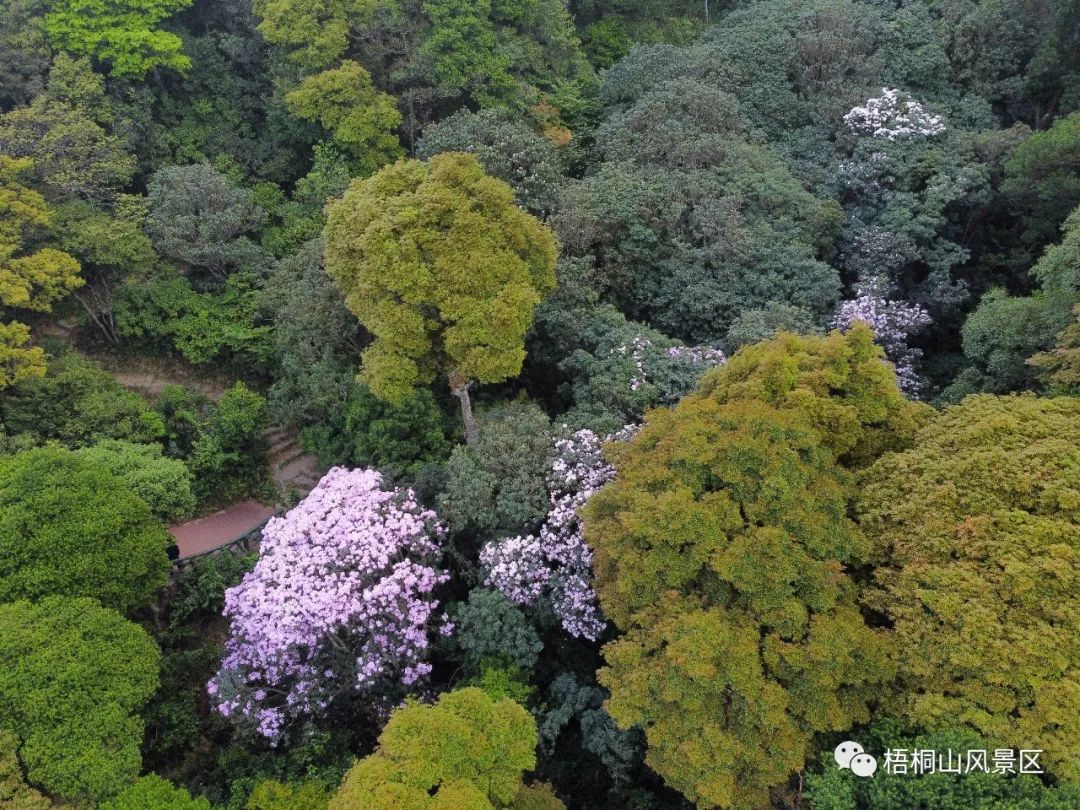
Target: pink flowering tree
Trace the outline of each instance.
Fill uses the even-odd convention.
[[[432,593],[448,576],[437,567],[443,530],[433,512],[421,508],[411,490],[384,489],[381,475],[373,470],[332,468],[300,504],[281,518],[272,518],[264,528],[258,564],[238,585],[226,591],[224,613],[231,625],[221,669],[207,686],[221,713],[275,741],[291,720],[320,713],[339,695],[350,693],[380,694],[411,686],[431,672],[427,659],[430,627],[438,604]]]
[[[922,381],[915,369],[915,363],[921,358],[921,351],[908,345],[908,338],[931,322],[927,311],[917,304],[887,299],[885,295],[885,284],[881,279],[871,278],[856,285],[856,295],[854,299],[842,302],[833,320],[833,327],[845,331],[856,321],[864,322],[874,330],[877,343],[882,346],[895,368],[899,387],[910,396],[916,395],[922,386]]]
[[[538,534],[506,538],[488,543],[481,551],[480,561],[485,574],[485,584],[500,591],[511,601],[524,606],[534,606],[546,599],[564,630],[572,636],[593,640],[598,639],[605,626],[592,585],[592,552],[583,539],[578,510],[593,493],[612,478],[615,470],[603,459],[601,439],[592,431],[584,429],[554,441],[554,458],[548,477],[551,509]],[[636,426],[626,426],[608,440],[626,440],[637,430]]]

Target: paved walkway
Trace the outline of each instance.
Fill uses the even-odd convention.
[[[252,500],[248,500],[234,504],[224,509],[201,518],[168,528],[175,539],[180,551],[180,559],[214,549],[242,535],[257,526],[275,513],[275,509]]]

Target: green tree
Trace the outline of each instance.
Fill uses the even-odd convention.
[[[237,268],[256,266],[263,258],[258,246],[247,236],[265,224],[266,212],[256,204],[250,190],[238,188],[224,175],[208,164],[164,168],[155,173],[148,183],[150,210],[146,227],[160,255],[178,264],[185,272],[201,271],[220,283]]]
[[[1029,362],[1040,370],[1042,381],[1050,390],[1073,395],[1080,395],[1080,304],[1073,310],[1074,320],[1060,332],[1053,348],[1049,351],[1040,353],[1032,357]]]
[[[245,810],[326,810],[333,793],[320,783],[311,781],[294,784],[285,784],[271,779],[258,784],[252,792],[245,806]]]
[[[305,78],[299,87],[285,95],[285,101],[295,116],[310,121],[316,121],[331,134],[334,142],[352,154],[358,175],[366,176],[400,156],[402,150],[395,133],[403,121],[392,97],[375,89],[368,70],[355,61],[345,60],[339,67]]]
[[[111,75],[140,78],[153,68],[162,67],[182,71],[190,66],[190,59],[182,53],[182,41],[177,35],[155,27],[174,13],[190,5],[192,0],[55,0],[45,18],[45,30],[56,48],[80,55],[90,55],[107,64]]]
[[[597,677],[610,691],[609,711],[621,727],[643,726],[648,744],[646,762],[699,807],[757,808],[766,803],[769,791],[802,766],[816,732],[846,729],[869,718],[868,706],[889,679],[888,641],[883,631],[870,628],[860,613],[852,571],[870,560],[872,544],[847,514],[855,492],[852,470],[910,439],[923,409],[903,399],[867,328],[821,338],[788,335],[744,349],[704,378],[696,391],[673,408],[652,411],[634,440],[609,449],[617,476],[584,506],[585,537],[595,551],[596,588],[603,608],[623,634],[604,648],[606,666]]]
[[[26,158],[14,159],[0,155],[0,316],[12,308],[43,312],[50,311],[54,303],[70,291],[83,284],[78,261],[67,253],[48,247],[33,250],[27,249],[27,243],[37,231],[47,228],[52,223],[52,214],[41,195],[22,184],[22,177],[32,169],[32,161]],[[0,323],[0,390],[27,378],[43,376],[45,370],[44,353],[41,347],[29,347],[30,329],[19,323]]]
[[[126,612],[149,604],[166,582],[169,566],[166,551],[169,541],[165,527],[153,517],[147,504],[127,488],[125,482],[110,472],[68,450],[54,447],[20,452],[0,460],[0,601],[56,595],[97,598],[104,605]]]
[[[906,810],[910,808],[932,808],[936,810],[1020,810],[1025,807],[1043,810],[1068,810],[1080,804],[1080,788],[1072,784],[1049,788],[1037,775],[995,772],[950,773],[946,772],[925,773],[915,777],[908,773],[888,773],[881,767],[872,779],[856,777],[849,769],[839,769],[830,748],[820,756],[822,773],[810,774],[806,781],[806,793],[810,810]],[[928,734],[904,733],[898,722],[881,719],[859,733],[859,739],[867,751],[876,756],[888,749],[899,751],[932,750],[948,756],[947,752],[962,756],[969,750],[993,751],[1000,746],[967,729],[951,729]]]
[[[196,497],[203,503],[229,503],[238,498],[259,494],[266,489],[269,465],[266,432],[268,425],[268,410],[265,398],[239,381],[224,394],[206,416],[197,417],[193,427],[198,431],[187,460],[194,476]]]
[[[1080,112],[1074,112],[1069,116],[1059,119],[1048,129],[1033,134],[1018,146],[1005,164],[1005,179],[1002,190],[1018,199],[1027,209],[1025,239],[1037,245],[1052,241],[1058,227],[1080,202]]]
[[[27,2],[7,3],[0,7],[0,51],[6,56],[0,65],[0,105],[5,109],[28,102],[43,89],[50,53],[47,37],[44,30],[44,0],[28,0]]]
[[[194,798],[185,789],[175,786],[154,773],[141,778],[132,785],[126,788],[117,795],[99,806],[99,810],[212,810],[208,800],[202,797]]]
[[[433,706],[412,702],[394,712],[379,738],[379,747],[350,770],[330,805],[330,810],[375,810],[405,807],[436,810],[494,810],[498,808],[531,808],[534,791],[523,786],[522,773],[535,767],[537,737],[535,721],[523,707],[507,699],[495,701],[478,688],[466,688],[443,694]],[[561,802],[546,805],[561,809]]]
[[[983,297],[978,306],[967,318],[961,331],[964,354],[970,365],[961,372],[957,379],[942,395],[943,401],[958,402],[965,394],[977,392],[1001,393],[1035,387],[1037,374],[1028,361],[1035,353],[1051,349],[1059,333],[1069,325],[1072,308],[1080,301],[1080,206],[1062,224],[1062,239],[1060,243],[1048,246],[1030,272],[1040,287],[1033,295],[1021,297],[1009,296],[1000,290],[992,290]]]
[[[60,246],[75,257],[82,266],[82,275],[86,283],[74,293],[74,297],[103,338],[114,345],[120,344],[114,308],[114,299],[117,287],[132,276],[145,274],[158,261],[152,243],[142,228],[149,210],[146,198],[136,195],[120,194],[105,208],[83,201],[73,201],[57,206],[56,229]]]
[[[890,640],[897,653],[899,688],[888,705],[909,723],[932,731],[969,725],[996,745],[1044,749],[1048,765],[1060,778],[1080,782],[1080,563],[1080,399],[977,395],[941,413],[919,433],[914,449],[881,458],[862,478],[858,516],[882,563],[865,598],[895,625]]]
[[[382,401],[362,385],[354,384],[345,406],[344,438],[351,443],[348,461],[356,465],[383,470],[396,480],[415,480],[425,466],[443,462],[452,449],[447,438],[448,420],[428,389],[413,390],[399,404]]]
[[[0,716],[17,739],[19,756],[29,780],[44,787],[49,793],[66,799],[97,802],[115,794],[136,777],[140,768],[143,725],[138,714],[157,687],[160,653],[149,633],[90,598],[47,597],[38,602],[18,601],[0,605],[0,677]]]
[[[76,456],[94,466],[111,472],[133,493],[146,502],[155,518],[164,522],[176,522],[191,516],[196,506],[191,472],[182,461],[164,457],[160,444],[139,444],[118,440],[103,440],[95,445],[77,450]]]
[[[477,676],[489,667],[508,667],[520,670],[531,670],[544,646],[523,612],[500,592],[477,588],[470,593],[467,602],[459,603],[453,615],[455,627],[453,642],[469,676]]]
[[[512,190],[504,182],[488,177],[473,156],[454,152],[437,155],[426,163],[403,159],[366,180],[354,181],[342,199],[329,204],[326,231],[326,269],[345,297],[345,303],[375,338],[363,355],[362,379],[382,398],[400,401],[411,389],[444,374],[460,402],[469,445],[477,441],[468,388],[473,383],[499,382],[520,373],[525,354],[523,339],[538,301],[555,286],[555,239],[542,223],[514,206]]]
[[[424,160],[442,152],[453,151],[473,153],[488,174],[506,182],[514,189],[517,203],[532,214],[543,217],[555,208],[558,190],[562,180],[562,169],[557,151],[551,142],[503,109],[496,108],[477,111],[463,110],[426,128],[416,147],[417,156]]]
[[[0,729],[0,807],[4,810],[51,810],[54,805],[49,799],[24,781],[21,765],[18,756],[18,739],[9,731]]]
[[[535,528],[546,515],[550,505],[546,481],[552,454],[550,419],[537,405],[526,402],[510,402],[481,411],[478,418],[477,439],[474,447],[455,447],[445,467],[446,480],[438,501],[439,513],[452,531],[509,532]]]
[[[114,195],[116,187],[125,185],[132,177],[135,167],[134,157],[128,154],[121,138],[108,132],[92,118],[87,110],[43,94],[35,98],[30,105],[13,109],[0,116],[0,153],[16,158],[29,158],[33,161],[30,175],[34,183],[51,202],[74,199],[97,201],[107,200]]]
[[[157,441],[164,435],[164,425],[159,414],[138,394],[123,387],[97,363],[74,352],[67,352],[50,357],[45,377],[28,379],[6,391],[2,409],[6,430],[17,435],[22,434],[34,445],[53,439],[73,448],[92,444],[103,439],[119,439],[141,443]]]

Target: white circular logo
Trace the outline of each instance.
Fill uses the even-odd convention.
[[[851,760],[857,755],[864,753],[864,749],[859,743],[852,741],[846,741],[839,744],[834,751],[834,756],[838,766],[842,769],[846,769],[850,767]]]
[[[877,771],[877,763],[874,757],[865,753],[859,753],[852,757],[850,761],[850,769],[856,776],[863,777],[870,777]]]

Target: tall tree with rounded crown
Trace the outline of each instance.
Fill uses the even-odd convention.
[[[555,286],[556,239],[543,223],[515,206],[513,191],[506,183],[486,175],[475,156],[450,151],[425,162],[403,159],[365,180],[354,181],[341,200],[329,203],[326,230],[326,269],[345,297],[345,303],[375,338],[363,355],[361,378],[379,398],[399,402],[411,389],[444,375],[461,405],[468,444],[475,445],[476,431],[468,388],[474,383],[498,383],[519,373],[525,356],[524,339],[536,306]]]

